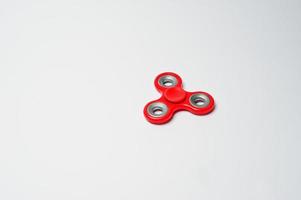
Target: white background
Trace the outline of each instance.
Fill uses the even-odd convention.
[[[160,1],[8,1],[0,0],[0,200],[97,200],[201,200],[299,200],[301,196],[301,102],[301,26],[300,1],[198,1],[194,0]],[[178,113],[170,123],[160,126],[151,125],[143,118],[143,107],[149,101],[160,97],[152,82],[157,74],[167,71],[176,72],[183,78],[185,89],[189,91],[201,90],[209,92],[215,97],[217,106],[214,112],[206,116],[195,116],[186,112]]]

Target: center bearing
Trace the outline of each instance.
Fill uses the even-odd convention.
[[[182,88],[178,87],[173,87],[175,88],[170,88],[165,91],[164,93],[164,97],[169,101],[174,103],[178,103],[182,102],[185,98],[186,97],[186,93]]]

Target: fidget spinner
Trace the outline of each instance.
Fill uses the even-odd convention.
[[[214,108],[214,101],[213,97],[209,94],[205,92],[198,91],[194,92],[189,92],[184,90],[182,86],[182,80],[180,76],[174,73],[170,72],[166,72],[158,75],[155,79],[154,83],[156,88],[162,95],[159,99],[150,102],[145,105],[144,110],[144,115],[146,119],[150,122],[154,124],[162,124],[166,123],[171,120],[174,114],[178,111],[184,110],[192,113],[196,115],[204,115],[210,113]]]

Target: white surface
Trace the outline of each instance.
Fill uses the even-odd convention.
[[[301,196],[301,164],[300,160],[301,142],[301,91],[300,87],[301,57],[301,32],[300,1],[202,1],[59,1],[0,1],[0,200],[48,200],[85,199],[125,200],[197,200],[201,199],[212,200],[299,200]],[[186,90],[202,90],[211,93],[216,98],[217,108],[212,114],[200,117],[184,112],[180,113],[167,125],[155,126],[146,122],[142,113],[145,104],[159,96],[153,85],[154,76],[165,71],[174,71],[182,76]]]

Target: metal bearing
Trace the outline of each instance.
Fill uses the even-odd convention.
[[[148,114],[152,116],[153,117],[161,117],[167,114],[168,110],[168,108],[164,103],[158,102],[153,102],[155,103],[151,103],[148,107],[147,110]]]
[[[165,87],[167,88],[176,86],[178,83],[177,79],[173,76],[169,75],[165,75],[165,76],[160,77],[158,81],[160,86]]]
[[[191,105],[198,108],[203,108],[208,106],[210,102],[210,100],[208,96],[203,93],[198,93],[191,95],[191,96],[189,100]]]

